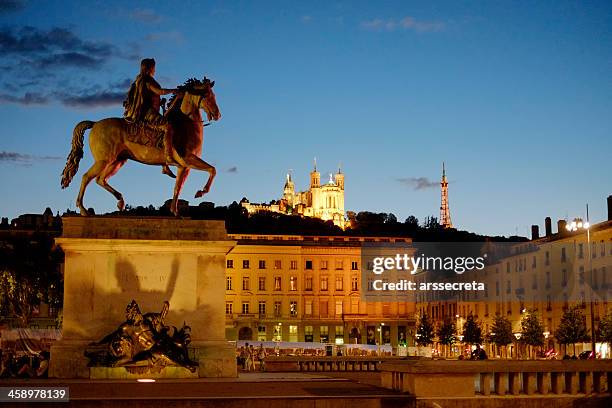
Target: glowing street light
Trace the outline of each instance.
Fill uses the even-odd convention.
[[[588,203],[586,206],[586,223],[580,218],[576,218],[570,223],[566,225],[566,228],[569,232],[586,231],[587,237],[587,241],[589,265],[591,276],[591,285],[593,282],[592,253],[590,235],[590,229],[589,216]],[[594,313],[593,290],[591,286],[590,307],[591,344],[593,356],[596,356],[596,333],[594,325]]]

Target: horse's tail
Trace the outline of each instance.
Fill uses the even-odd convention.
[[[67,158],[67,162],[62,174],[61,183],[62,189],[67,188],[78,170],[80,161],[83,156],[84,136],[85,131],[92,128],[96,122],[90,121],[82,121],[76,125],[73,131],[72,146],[71,150]]]

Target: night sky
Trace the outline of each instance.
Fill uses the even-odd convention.
[[[486,234],[528,235],[528,226],[550,216],[555,219],[584,215],[585,202],[590,204],[592,223],[606,219],[605,199],[612,191],[612,3],[608,1],[469,2],[343,1],[299,2],[219,1],[146,2],[102,1],[0,1],[0,185],[2,189],[0,215],[11,218],[26,212],[41,213],[47,205],[55,211],[73,210],[81,175],[92,163],[88,147],[76,178],[67,190],[60,190],[60,179],[75,123],[123,114],[121,103],[143,57],[155,57],[157,65],[156,79],[165,87],[173,87],[192,76],[213,78],[223,120],[206,128],[203,158],[218,168],[218,176],[206,200],[223,206],[245,196],[255,203],[280,198],[286,172],[292,169],[297,189],[305,189],[315,155],[324,181],[340,162],[346,177],[346,210],[394,213],[401,222],[408,216],[439,216],[441,161],[446,161],[452,221],[458,228]],[[173,182],[156,168],[130,162],[110,181],[131,205],[160,205],[171,196]],[[115,209],[115,198],[92,182],[85,197],[85,204],[100,213]],[[197,204],[192,194],[204,184],[206,175],[193,170],[181,197]]]

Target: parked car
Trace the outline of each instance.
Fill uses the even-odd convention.
[[[582,352],[578,355],[578,357],[579,359],[584,360],[591,359],[595,359],[594,354],[591,350],[587,350]]]

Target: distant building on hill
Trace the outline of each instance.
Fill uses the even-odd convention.
[[[315,160],[314,168],[310,175],[310,183],[308,191],[298,192],[295,191],[295,185],[292,179],[291,174],[287,174],[282,198],[269,204],[257,204],[246,201],[242,201],[242,206],[248,210],[249,214],[256,213],[262,211],[274,212],[286,214],[298,214],[302,216],[317,218],[326,221],[331,221],[336,225],[343,229],[347,227],[349,223],[345,218],[344,201],[344,175],[340,168],[335,175],[330,174],[329,181],[325,184],[321,185],[321,176],[317,169]]]

